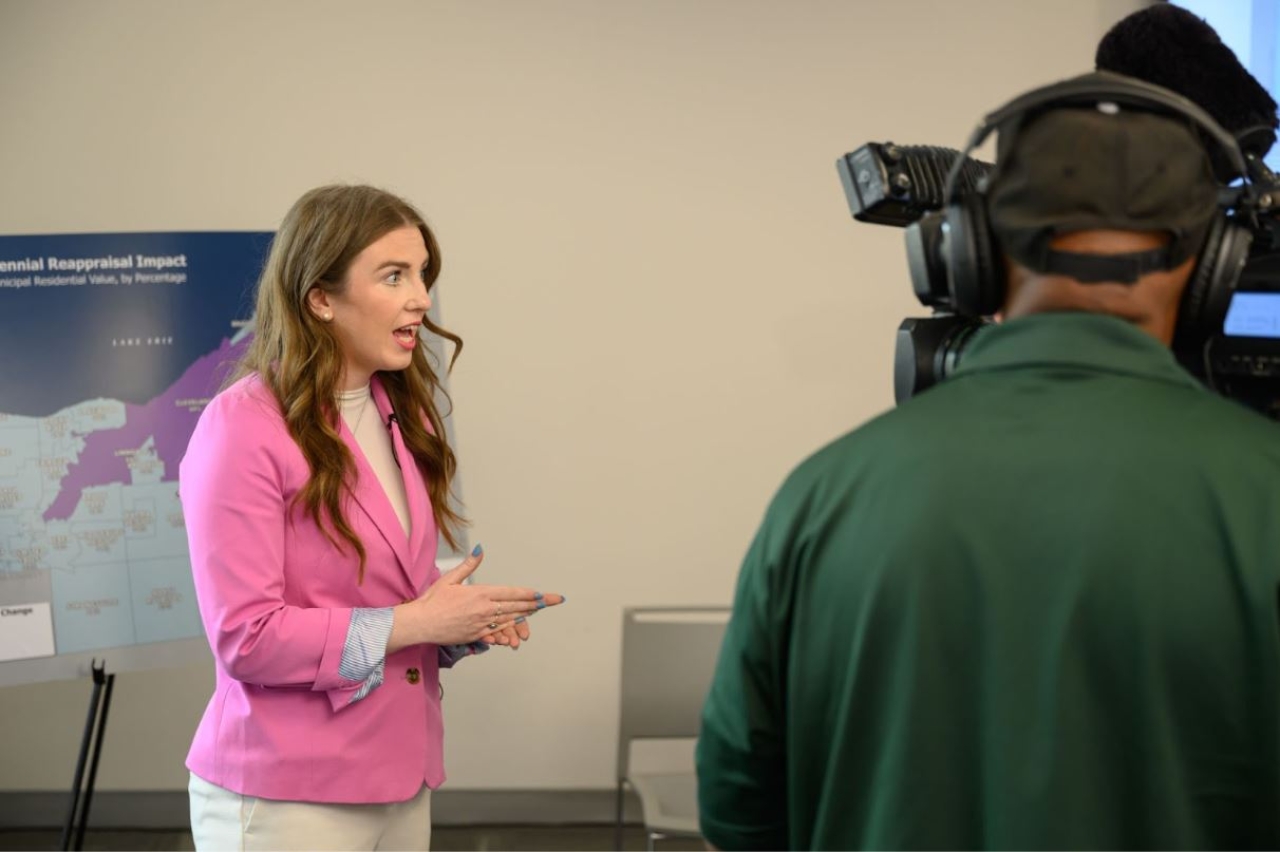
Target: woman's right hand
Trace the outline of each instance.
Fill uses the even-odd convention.
[[[413,644],[462,644],[480,640],[503,632],[517,623],[516,618],[524,618],[541,609],[563,603],[563,596],[552,593],[544,594],[528,588],[465,583],[483,561],[484,551],[478,545],[469,556],[455,568],[443,574],[418,599],[395,607],[392,633],[387,648],[388,655]]]

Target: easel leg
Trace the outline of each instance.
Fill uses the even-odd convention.
[[[115,674],[105,674],[105,661],[100,665],[93,659],[91,666],[93,685],[83,738],[77,762],[70,803],[60,846],[61,850],[82,849],[105,731]],[[88,781],[82,796],[81,789],[87,759],[89,763]],[[75,836],[73,847],[71,843],[73,831]]]

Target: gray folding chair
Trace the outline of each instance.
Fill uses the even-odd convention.
[[[645,607],[624,609],[623,620],[620,715],[617,772],[616,848],[622,850],[624,790],[630,786],[639,797],[649,851],[659,839],[674,836],[699,837],[696,774],[691,761],[684,771],[655,773],[632,771],[632,742],[643,739],[697,739],[701,715],[730,611],[729,607]]]

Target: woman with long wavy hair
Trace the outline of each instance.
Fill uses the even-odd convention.
[[[421,215],[403,199],[369,186],[325,186],[306,193],[288,212],[275,238],[259,283],[252,339],[230,383],[203,411],[180,468],[180,489],[201,616],[215,659],[216,687],[188,753],[193,835],[198,849],[429,849],[430,791],[444,781],[439,668],[495,644],[516,648],[529,637],[527,616],[564,598],[525,588],[464,583],[484,558],[479,545],[460,566],[442,575],[436,565],[437,538],[456,548],[463,520],[450,501],[456,463],[434,400],[440,382],[419,335],[423,329],[453,342],[455,360],[463,342],[426,316],[441,263],[438,243]]]

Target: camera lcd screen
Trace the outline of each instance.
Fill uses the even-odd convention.
[[[1224,334],[1228,336],[1280,339],[1280,292],[1236,292],[1231,301],[1224,324]]]

